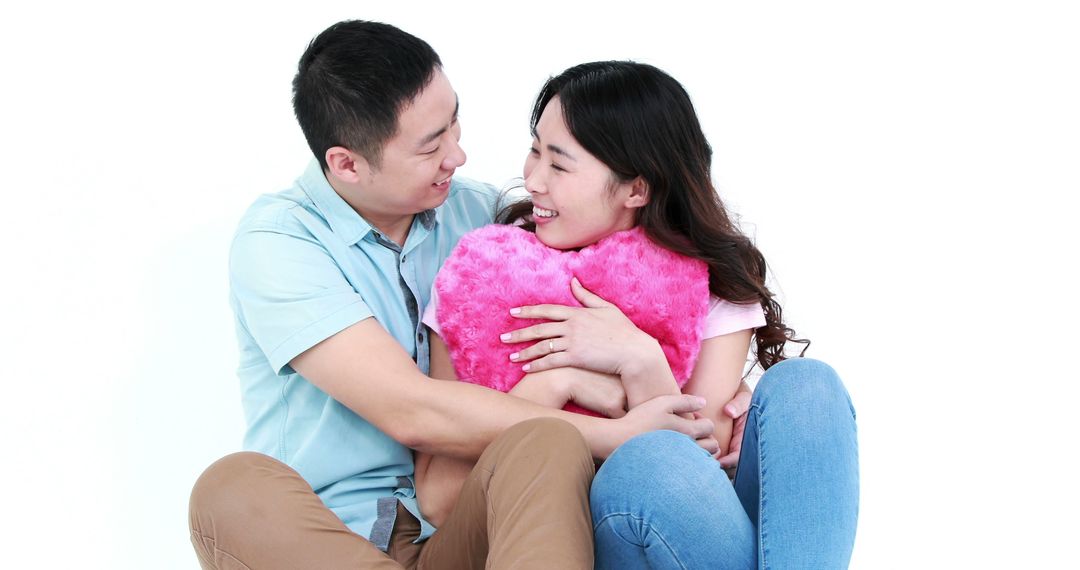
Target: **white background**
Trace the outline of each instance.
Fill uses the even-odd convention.
[[[2,180],[0,348],[4,368],[1,567],[195,568],[185,520],[188,490],[203,467],[240,446],[242,424],[225,266],[229,237],[243,210],[259,194],[285,188],[303,170],[309,154],[290,109],[290,80],[307,40],[340,18],[385,20],[425,39],[440,53],[461,101],[467,176],[498,183],[519,174],[528,143],[527,119],[532,99],[546,77],[583,60],[631,58],[661,66],[682,81],[694,99],[714,149],[717,187],[769,259],[789,324],[815,341],[809,355],[827,360],[842,374],[858,407],[863,493],[853,568],[1075,567],[1078,498],[1067,463],[1075,453],[1077,289],[1075,196],[1080,187],[1080,20],[1070,2],[871,2],[693,3],[505,3],[482,7],[450,3],[221,3],[49,4],[27,10],[8,3],[0,17]]]

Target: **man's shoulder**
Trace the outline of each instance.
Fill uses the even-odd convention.
[[[304,226],[298,218],[297,213],[298,209],[310,209],[310,201],[302,190],[294,186],[286,190],[261,195],[250,205],[241,218],[238,224],[236,234],[265,231],[284,233],[291,233],[305,230]]]

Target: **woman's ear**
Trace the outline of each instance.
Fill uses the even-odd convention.
[[[628,208],[639,208],[645,206],[649,201],[651,196],[649,186],[647,182],[639,176],[630,182],[630,192],[624,202],[624,206]]]

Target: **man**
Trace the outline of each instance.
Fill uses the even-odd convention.
[[[331,26],[313,40],[301,58],[293,86],[295,113],[316,159],[290,190],[258,198],[240,223],[230,255],[231,295],[241,352],[240,378],[247,425],[245,452],[229,456],[211,466],[196,484],[191,501],[191,538],[203,568],[468,567],[591,568],[593,545],[587,504],[593,457],[604,457],[633,434],[672,428],[696,438],[710,438],[712,422],[679,417],[703,406],[697,397],[673,396],[649,401],[618,419],[599,419],[553,410],[470,384],[429,380],[427,331],[419,321],[437,271],[461,234],[491,221],[496,199],[493,188],[451,177],[467,158],[459,145],[458,101],[435,52],[424,41],[386,24],[348,20]],[[420,512],[413,487],[411,449],[479,460],[451,515],[436,533]]]

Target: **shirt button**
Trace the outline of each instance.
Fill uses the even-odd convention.
[[[419,342],[423,342],[424,338],[424,337],[423,333],[418,333],[417,336],[417,338]]]
[[[406,258],[406,256],[404,255],[401,256],[401,261],[404,262],[405,262]]]

